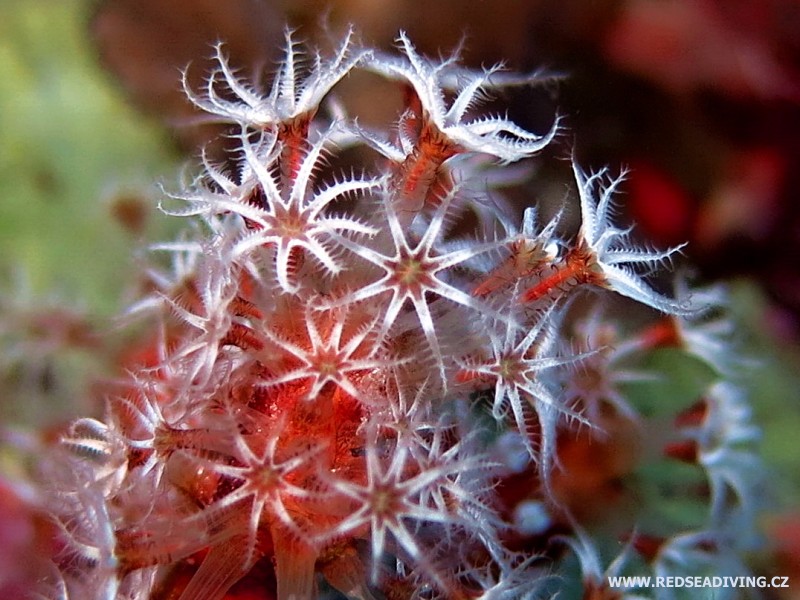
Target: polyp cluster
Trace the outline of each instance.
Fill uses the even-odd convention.
[[[559,134],[558,120],[544,133],[530,133],[505,117],[478,113],[480,102],[505,87],[536,85],[540,77],[507,73],[498,67],[473,72],[458,65],[456,57],[429,61],[401,33],[396,56],[363,49],[348,35],[331,57],[304,51],[287,34],[285,56],[266,93],[237,75],[218,46],[217,67],[202,90],[186,88],[189,98],[213,119],[229,123],[237,148],[222,165],[204,156],[202,173],[163,201],[164,211],[199,223],[191,236],[158,247],[173,255],[173,270],[152,274],[157,289],[134,308],[154,323],[150,341],[107,395],[105,417],[74,422],[45,466],[49,487],[48,509],[60,543],[41,593],[48,598],[311,598],[339,593],[351,598],[523,598],[554,593],[563,582],[556,575],[571,553],[578,556],[587,593],[606,594],[604,574],[620,572],[629,553],[640,549],[645,568],[660,573],[703,568],[726,570],[741,568],[730,545],[731,531],[752,519],[753,430],[745,400],[728,383],[720,383],[678,423],[684,435],[667,452],[706,470],[710,485],[708,525],[663,539],[635,534],[623,555],[607,568],[559,486],[573,466],[560,458],[559,447],[582,436],[603,445],[620,429],[634,439],[642,421],[621,390],[625,357],[654,347],[677,346],[707,362],[721,379],[731,368],[714,324],[704,321],[704,308],[721,298],[715,290],[675,299],[656,291],[643,277],[670,260],[677,249],[658,251],[631,243],[631,230],[615,223],[614,193],[620,179],[574,167],[580,229],[566,232],[558,216],[540,224],[533,206],[519,216],[497,188],[509,164],[531,158]],[[368,70],[406,87],[406,108],[388,131],[373,131],[324,106],[333,88],[354,69]],[[605,318],[602,307],[615,295],[651,308],[653,324],[639,331]],[[330,156],[355,145],[373,153],[377,167],[358,175],[321,175]]]

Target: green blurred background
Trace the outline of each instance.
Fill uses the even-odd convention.
[[[88,3],[82,0],[1,0],[0,5],[0,205],[0,269],[6,289],[18,277],[29,280],[34,295],[56,294],[83,303],[90,312],[110,315],[118,310],[127,281],[132,275],[132,258],[141,241],[112,218],[113,203],[121,194],[152,196],[153,183],[164,174],[174,179],[175,156],[156,124],[140,116],[127,104],[107,73],[103,73],[89,44],[86,24]]]

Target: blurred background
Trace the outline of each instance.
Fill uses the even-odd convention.
[[[800,581],[800,149],[800,2],[796,0],[489,0],[346,0],[319,2],[312,0],[0,0],[0,383],[0,416],[5,422],[54,424],[89,407],[81,386],[106,372],[111,357],[105,339],[122,346],[114,317],[141,288],[142,245],[171,236],[176,226],[158,214],[156,180],[174,188],[179,168],[220,131],[193,125],[197,117],[181,93],[180,70],[188,66],[188,82],[197,89],[210,66],[211,43],[222,39],[232,62],[247,73],[272,68],[279,55],[285,22],[298,29],[299,37],[324,46],[352,22],[366,44],[390,50],[398,30],[405,28],[421,53],[445,56],[463,40],[463,62],[476,67],[503,61],[513,70],[545,69],[564,75],[559,84],[505,97],[501,103],[524,128],[545,130],[556,113],[563,115],[567,133],[543,155],[520,203],[548,204],[562,200],[568,190],[570,155],[585,167],[626,167],[631,170],[622,195],[626,217],[638,223],[643,236],[661,247],[690,241],[685,253],[703,282],[725,282],[731,287],[739,351],[760,362],[746,381],[764,437],[763,449],[773,484],[764,525],[776,558]],[[344,83],[349,108],[367,122],[386,123],[396,117],[400,96],[356,76]]]

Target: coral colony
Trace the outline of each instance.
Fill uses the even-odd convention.
[[[618,221],[614,194],[622,178],[573,166],[576,199],[551,219],[537,219],[536,206],[519,215],[501,193],[511,164],[539,154],[561,130],[558,118],[546,133],[530,133],[502,115],[481,113],[480,102],[508,87],[540,84],[541,76],[462,68],[455,57],[433,60],[422,56],[402,32],[395,55],[361,48],[350,32],[331,55],[305,50],[287,32],[284,58],[267,89],[260,89],[232,68],[222,46],[216,48],[216,67],[201,90],[185,85],[188,98],[214,120],[229,123],[236,148],[223,165],[205,155],[199,176],[165,193],[162,209],[194,223],[193,235],[156,247],[172,256],[172,269],[152,273],[154,290],[131,309],[153,323],[148,343],[122,367],[127,374],[106,389],[104,418],[81,418],[70,425],[41,467],[55,543],[48,575],[39,581],[39,597],[82,599],[354,598],[359,599],[513,599],[548,596],[582,583],[585,598],[619,598],[633,593],[670,595],[675,591],[610,589],[609,574],[747,575],[739,557],[744,532],[753,522],[757,431],[742,392],[726,380],[737,365],[728,355],[720,289],[662,294],[647,277],[669,262],[678,249],[657,250],[633,243],[631,229]],[[625,361],[652,348],[679,348],[713,370],[717,380],[694,406],[680,406],[662,457],[688,463],[702,475],[703,523],[659,536],[631,525],[609,554],[580,515],[606,499],[587,482],[630,472],[637,462],[646,421],[624,390],[634,376]],[[393,80],[406,91],[406,109],[387,131],[373,130],[327,107],[334,87],[356,69]],[[330,160],[353,146],[375,157],[372,173],[322,175]],[[644,315],[625,323],[608,308],[626,306],[622,315]]]

